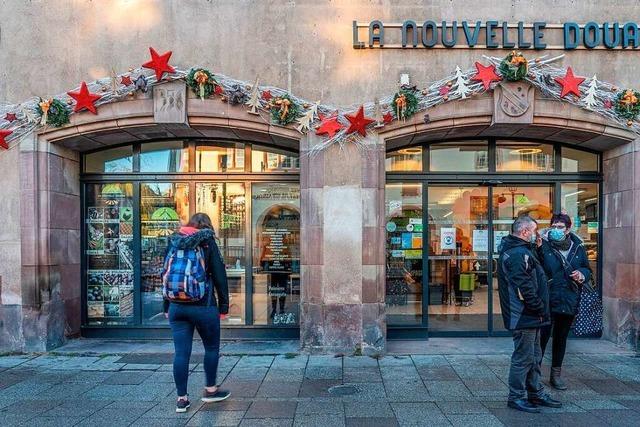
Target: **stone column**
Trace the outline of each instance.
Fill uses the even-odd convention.
[[[386,329],[384,302],[384,147],[376,135],[366,139],[366,150],[361,150],[348,142],[342,149],[336,145],[313,157],[308,157],[309,149],[321,141],[311,133],[301,141],[301,256],[302,276],[300,336],[303,349],[313,352],[336,352],[348,354],[376,354],[385,351]]]
[[[604,337],[624,346],[640,349],[640,202],[640,139],[604,153],[604,173],[603,198],[604,202],[603,235],[603,245],[602,249],[603,267]]]
[[[3,340],[2,349],[28,351],[45,351],[64,343],[65,336],[79,333],[81,315],[80,246],[80,217],[79,154],[44,141],[38,141],[38,136],[34,134],[26,137],[10,151],[15,153],[15,176],[17,188],[2,192],[15,202],[11,206],[18,209],[20,214],[3,218],[19,236],[19,244],[5,255],[12,257],[0,265],[0,273],[7,278],[0,316],[1,324],[0,333],[11,335],[11,341]],[[15,192],[17,197],[10,197]]]

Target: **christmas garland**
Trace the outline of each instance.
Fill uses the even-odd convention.
[[[509,81],[519,81],[525,78],[528,73],[528,61],[520,52],[512,51],[501,62],[499,66],[499,71],[504,78]]]
[[[402,87],[394,96],[393,100],[394,114],[396,119],[403,120],[407,119],[414,115],[418,110],[419,101],[416,95],[417,89],[406,87]]]
[[[211,96],[215,91],[215,86],[217,83],[213,75],[209,70],[201,68],[192,68],[185,79],[187,84],[199,98],[203,100]]]
[[[37,112],[40,117],[40,124],[45,125],[50,125],[56,127],[64,126],[70,122],[70,111],[64,103],[57,99],[42,100],[41,97],[37,107]]]
[[[273,122],[282,126],[285,126],[291,123],[297,118],[300,113],[300,107],[287,93],[281,96],[273,98],[269,103],[271,114],[271,118]]]
[[[630,89],[626,89],[626,90],[619,92],[616,97],[615,110],[618,115],[623,118],[629,120],[633,120],[637,117],[640,112],[640,92]]]

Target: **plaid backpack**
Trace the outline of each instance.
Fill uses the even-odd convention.
[[[194,248],[180,249],[171,246],[165,259],[162,276],[163,291],[163,295],[168,301],[191,302],[195,302],[200,300],[205,296],[207,284],[207,278],[205,262],[202,248],[198,246]]]

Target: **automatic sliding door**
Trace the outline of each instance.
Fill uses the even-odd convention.
[[[488,331],[488,303],[489,299],[488,276],[488,187],[429,186],[428,191],[428,226],[429,298],[428,325],[430,331]]]
[[[502,238],[510,233],[511,224],[519,215],[529,215],[538,222],[538,229],[541,230],[549,226],[549,221],[552,215],[553,187],[549,185],[539,186],[523,186],[514,185],[493,187],[493,230],[494,234],[493,257],[494,272],[493,277],[493,330],[505,330],[502,318],[498,292],[498,285],[496,268],[498,256],[498,248]]]

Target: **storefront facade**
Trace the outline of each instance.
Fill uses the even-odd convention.
[[[158,276],[168,236],[194,212],[206,212],[212,217],[229,278],[231,310],[223,325],[223,337],[236,338],[300,339],[301,347],[310,351],[383,353],[387,339],[426,339],[430,336],[505,336],[499,309],[496,272],[497,244],[517,215],[527,213],[545,226],[553,212],[566,211],[574,221],[574,231],[583,239],[605,306],[604,338],[629,346],[637,346],[640,327],[640,226],[634,213],[640,205],[640,156],[633,128],[555,98],[526,82],[498,83],[483,93],[436,105],[411,117],[370,128],[358,144],[346,142],[317,151],[325,139],[321,135],[271,123],[268,114],[249,114],[246,105],[233,105],[214,95],[201,100],[179,79],[99,107],[98,114],[73,114],[69,126],[37,128],[0,152],[0,168],[5,172],[2,213],[7,225],[0,238],[0,349],[50,349],[72,336],[134,338],[168,336]],[[107,22],[114,30],[105,36],[118,47],[144,43],[128,33],[129,26],[148,33],[153,45],[174,50],[173,62],[210,64],[215,71],[249,81],[256,79],[321,102],[347,106],[397,91],[400,80],[419,87],[482,60],[482,55],[505,56],[508,37],[495,50],[481,37],[474,46],[461,23],[455,47],[441,37],[433,46],[421,42],[426,22],[480,21],[485,28],[512,15],[493,6],[460,15],[445,2],[429,2],[429,18],[422,2],[396,9],[353,3],[261,5],[259,17],[230,4],[174,6],[152,2],[107,2],[77,11],[97,28]],[[572,50],[563,23],[576,21],[580,32],[591,21],[640,22],[633,7],[609,6],[605,10],[575,5],[549,17],[518,1],[514,5],[525,24],[504,25],[529,58],[566,53],[561,63],[578,73],[632,88],[636,46],[590,49],[590,33]],[[187,30],[188,12],[195,11],[234,23],[235,28],[281,28],[305,41],[295,44],[289,36],[257,44],[231,35],[231,29],[219,24],[201,39],[218,50],[215,60],[207,58]],[[33,82],[36,93],[58,93],[88,78],[88,68],[75,69],[67,59],[49,64],[54,81]],[[112,66],[123,70],[145,53],[146,45],[111,60],[95,59],[97,78]],[[414,18],[419,43],[398,39],[402,33],[396,24],[386,25],[382,44],[378,23],[404,23]],[[16,102],[28,97],[32,88],[0,86],[0,98]],[[173,110],[163,116],[161,87],[183,97]],[[27,63],[27,57],[0,53],[10,75]],[[38,19],[28,5],[9,6],[22,23]],[[515,114],[504,104],[510,93],[520,93]],[[533,43],[546,17],[545,47]],[[136,6],[140,16],[128,19],[122,14]],[[79,46],[86,55],[100,46]],[[332,19],[322,24],[317,21],[318,12]],[[37,48],[55,51],[62,47],[46,44]],[[174,28],[168,34],[159,29],[170,22]],[[60,17],[63,27],[73,18]]]

